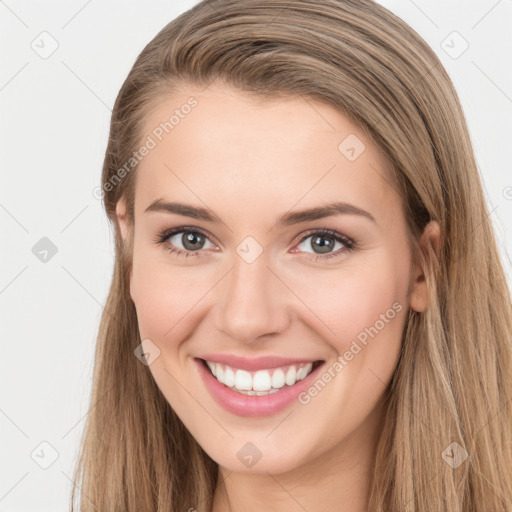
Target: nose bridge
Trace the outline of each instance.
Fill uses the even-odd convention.
[[[286,327],[288,320],[282,290],[278,290],[280,282],[269,268],[270,263],[265,252],[253,259],[254,253],[250,258],[239,249],[233,260],[233,268],[227,277],[221,292],[223,298],[219,300],[218,323],[217,327],[234,339],[247,342],[266,334],[272,334],[280,331]]]

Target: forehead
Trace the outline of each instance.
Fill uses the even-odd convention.
[[[146,117],[141,137],[151,148],[138,164],[136,186],[136,215],[140,215],[150,202],[160,198],[206,204],[217,212],[248,219],[256,212],[278,213],[292,208],[313,206],[332,201],[347,201],[371,212],[374,217],[390,221],[394,215],[400,214],[400,197],[393,181],[389,161],[362,129],[333,107],[315,100],[300,97],[282,96],[263,101],[227,86],[213,85],[206,89],[190,86],[160,99]]]

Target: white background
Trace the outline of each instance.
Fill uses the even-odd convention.
[[[78,451],[78,443],[89,407],[90,382],[97,329],[110,282],[113,263],[113,236],[100,202],[91,193],[99,184],[113,102],[137,55],[165,24],[196,3],[190,0],[113,1],[85,0],[59,1],[21,0],[0,0],[0,175],[0,202],[1,256],[0,267],[1,355],[0,382],[0,512],[43,511],[67,511],[72,472]],[[511,277],[512,231],[512,176],[509,159],[512,130],[512,60],[512,0],[414,0],[380,2],[409,23],[439,55],[458,91],[468,121],[489,206],[507,275]],[[43,236],[51,240],[58,250],[45,264],[31,250]],[[48,51],[53,39],[59,44],[57,50],[45,60],[30,45],[43,45]],[[463,40],[451,32],[457,31],[470,45],[457,59],[446,53],[460,50]],[[45,470],[39,464],[49,464],[58,453],[56,460]]]

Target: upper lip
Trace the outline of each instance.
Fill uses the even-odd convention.
[[[233,368],[246,370],[249,371],[255,371],[264,369],[268,369],[297,364],[305,364],[312,362],[319,361],[319,359],[307,359],[291,357],[269,356],[265,356],[254,358],[237,356],[232,354],[206,354],[201,357],[201,359],[227,365]]]

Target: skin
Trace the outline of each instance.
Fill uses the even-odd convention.
[[[264,103],[218,82],[205,89],[188,85],[164,99],[145,121],[144,138],[192,95],[199,103],[140,163],[136,182],[133,266],[130,278],[130,293],[136,307],[141,339],[150,339],[161,351],[149,368],[163,394],[203,449],[221,466],[212,511],[320,511],[359,512],[366,511],[368,477],[383,416],[382,397],[397,364],[408,308],[423,313],[429,302],[423,270],[413,262],[407,239],[406,222],[398,193],[392,185],[387,158],[361,129],[329,105],[307,99],[286,96]],[[297,402],[275,415],[257,418],[239,417],[220,408],[199,379],[193,358],[212,351],[254,357],[273,354],[325,360],[330,367],[366,327],[372,326],[396,302],[403,307],[317,396],[304,405]],[[372,214],[376,221],[348,213],[277,229],[275,223],[282,214],[335,201],[346,201]],[[201,230],[207,238],[197,245],[202,256],[178,257],[153,241],[163,230],[182,226]],[[144,212],[150,203],[160,198],[212,209],[225,222],[218,224],[164,212]],[[313,242],[315,230],[328,228],[357,241],[353,252],[343,252],[345,246],[337,241],[331,251],[339,256],[313,261],[314,256],[323,254]],[[262,247],[263,253],[251,264],[238,255],[236,247],[249,235]],[[365,144],[365,150],[352,162],[337,147],[351,133]],[[236,456],[247,442],[254,443],[263,457],[249,469]],[[123,199],[117,205],[119,228],[124,239],[133,227],[127,221]],[[425,230],[420,243],[438,244],[440,227],[432,221]],[[184,251],[182,232],[166,242]]]

